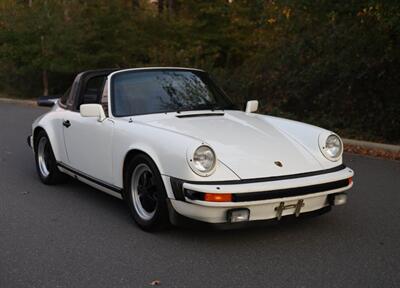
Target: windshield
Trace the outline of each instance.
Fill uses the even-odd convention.
[[[204,110],[235,109],[235,107],[222,91],[211,80],[205,72],[190,70],[169,70],[146,70],[130,71],[119,73],[113,76],[111,86],[113,115],[118,117],[179,111]]]

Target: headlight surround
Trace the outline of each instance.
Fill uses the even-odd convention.
[[[343,145],[342,141],[338,135],[332,133],[326,134],[325,133],[322,135],[320,135],[319,143],[320,149],[322,153],[328,160],[332,161],[336,161],[340,159],[343,153]]]
[[[215,153],[212,148],[207,145],[202,145],[196,148],[192,156],[187,160],[189,160],[189,164],[192,170],[197,174],[201,176],[208,176],[212,174],[214,172],[216,164],[216,157]]]

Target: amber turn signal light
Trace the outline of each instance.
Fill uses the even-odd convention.
[[[204,201],[215,202],[232,202],[232,194],[219,194],[209,193],[205,193],[204,197]]]

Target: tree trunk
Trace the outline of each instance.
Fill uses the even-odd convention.
[[[68,4],[69,3],[65,0],[63,0],[63,7],[64,21],[66,22],[70,22],[71,18],[70,17],[69,11],[70,12]]]
[[[46,69],[45,68],[42,72],[42,76],[43,90],[43,96],[48,96],[49,94],[49,89],[48,74]]]
[[[168,11],[170,15],[175,14],[176,12],[176,1],[174,0],[168,0],[167,4],[168,6]]]
[[[32,1],[34,0],[28,0],[28,6],[31,7],[32,7]]]
[[[140,7],[140,3],[139,0],[131,0],[132,5],[132,9],[135,10],[139,8]]]
[[[42,76],[43,92],[43,96],[48,96],[49,88],[48,73],[46,68],[44,67],[42,67]],[[42,55],[43,59],[45,59],[47,55],[45,47],[45,38],[42,34],[40,41],[41,39],[41,45]]]
[[[159,14],[162,14],[164,9],[164,0],[158,0],[158,10]]]

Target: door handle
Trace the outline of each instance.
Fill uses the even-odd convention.
[[[63,126],[65,126],[67,128],[71,126],[71,122],[68,120],[64,120],[63,122]]]

